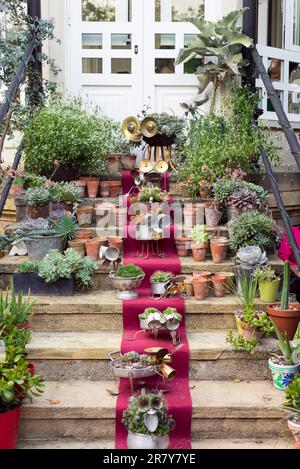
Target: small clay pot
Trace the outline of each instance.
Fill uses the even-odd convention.
[[[197,262],[204,262],[206,257],[207,245],[208,244],[204,244],[198,245],[194,243],[192,243],[191,248],[192,248],[193,260]]]
[[[180,238],[176,238],[175,242],[176,242],[177,255],[180,257],[187,257],[191,248],[191,242],[190,238],[184,237],[178,237]]]
[[[109,181],[109,197],[111,198],[115,198],[119,196],[120,195],[121,185],[121,181],[117,181],[113,180],[114,181]]]
[[[101,181],[100,184],[100,193],[101,197],[109,197],[110,189],[109,191],[110,186],[110,182],[108,181]]]
[[[86,255],[94,260],[98,260],[99,257],[100,243],[97,239],[92,239],[85,242]]]
[[[107,237],[95,237],[97,238],[93,238],[92,241],[96,241],[99,242],[99,249],[107,243],[108,239]]]
[[[96,198],[98,194],[100,182],[99,180],[97,181],[88,181],[87,184],[88,197],[91,198]]]
[[[121,161],[121,165],[124,170],[126,170],[130,171],[135,169],[136,165],[136,155],[125,155],[127,156],[122,156]]]
[[[82,206],[84,207],[79,207],[77,210],[77,217],[79,226],[91,226],[92,223],[92,219],[94,208],[90,206]]]
[[[235,283],[235,274],[232,272],[218,272],[217,276],[218,275],[226,278],[226,286],[227,290],[229,290],[233,288]]]
[[[78,230],[77,231],[75,237],[76,240],[85,240],[85,241],[92,238],[92,231],[87,229],[80,229]]]
[[[27,218],[36,219],[41,218],[46,219],[49,217],[50,211],[50,204],[46,204],[48,205],[29,206],[28,204],[27,209]]]
[[[80,191],[80,197],[83,198],[85,197],[87,182],[85,181],[80,180],[72,181],[72,182]]]
[[[121,237],[117,236],[110,236],[109,238],[108,236],[108,241],[109,247],[113,247],[121,251],[121,250],[123,246],[123,239]]]
[[[210,201],[205,203],[205,211],[206,225],[209,227],[217,227],[219,224],[221,220],[223,212],[222,212],[220,204],[217,203],[213,201]]]
[[[213,274],[212,272],[206,271],[194,271],[193,273],[193,277],[194,279],[205,278],[210,279]]]
[[[272,319],[278,328],[281,334],[287,334],[289,340],[293,340],[300,320],[300,304],[297,303],[293,304],[288,304],[290,309],[286,310],[280,310],[280,303],[275,303],[268,306],[268,314]]]
[[[204,215],[205,211],[204,208],[204,204],[198,204],[200,203],[196,204],[188,204],[184,207],[183,211],[184,221],[184,226],[187,228],[192,228],[196,225],[204,225]]]
[[[228,244],[229,242],[227,238],[212,238],[210,244],[211,252],[213,260],[214,263],[218,264],[224,262],[226,258],[228,249]]]
[[[192,297],[194,296],[193,281],[193,277],[186,277],[184,282],[185,288],[186,293],[187,297]]]
[[[218,275],[214,275],[211,279],[213,285],[215,297],[224,297],[226,292],[227,282],[227,278],[224,276]]]
[[[195,296],[197,300],[202,301],[207,297],[208,291],[208,279],[204,277],[200,278],[194,278],[192,284],[193,282],[193,287]]]
[[[69,241],[68,244],[69,248],[71,248],[75,250],[81,257],[85,257],[86,252],[85,245],[85,240],[72,240],[74,241]]]
[[[113,154],[108,157],[108,161],[107,166],[108,172],[113,174],[118,173],[121,171],[121,166],[120,162],[122,155],[117,153],[116,153],[114,154]]]

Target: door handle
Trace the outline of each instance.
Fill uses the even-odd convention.
[[[139,48],[138,45],[135,45],[134,50],[134,52],[137,56],[139,52]]]

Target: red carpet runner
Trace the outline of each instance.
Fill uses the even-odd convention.
[[[154,307],[162,311],[168,307],[175,307],[183,315],[183,319],[180,331],[182,348],[175,353],[171,366],[175,368],[177,372],[176,378],[168,383],[158,376],[147,380],[147,389],[161,389],[169,391],[165,396],[168,407],[168,413],[173,416],[176,426],[170,436],[170,449],[191,449],[191,433],[192,405],[189,384],[189,347],[186,335],[185,320],[185,305],[183,300],[179,297],[158,301],[151,298],[150,277],[154,271],[159,270],[171,271],[175,274],[181,274],[181,264],[176,252],[174,238],[161,241],[161,249],[166,254],[166,258],[151,257],[147,260],[136,258],[136,253],[140,247],[136,240],[128,238],[125,242],[124,251],[124,264],[133,263],[141,267],[146,274],[145,281],[138,290],[140,297],[135,300],[123,301],[123,337],[121,348],[122,354],[134,350],[141,354],[145,348],[158,346],[173,351],[171,339],[168,333],[160,332],[158,338],[154,339],[147,334],[140,334],[134,342],[129,342],[123,338],[133,337],[140,328],[138,315],[147,308]],[[116,449],[127,449],[127,431],[121,422],[123,410],[127,408],[130,395],[130,388],[128,380],[122,379],[120,385],[120,393],[117,400],[116,417]],[[133,184],[130,173],[123,173],[123,193],[127,194]],[[138,390],[136,383],[134,388]]]

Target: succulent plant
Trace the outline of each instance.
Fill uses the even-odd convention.
[[[260,247],[256,246],[249,246],[242,248],[238,251],[235,259],[237,264],[247,265],[252,266],[263,266],[267,264],[268,260],[266,253],[262,251]]]
[[[208,242],[208,237],[205,225],[197,225],[193,227],[191,235],[194,242],[197,246],[199,246],[203,244]]]
[[[26,203],[30,206],[35,206],[42,205],[40,206],[47,205],[51,200],[51,195],[48,189],[46,189],[42,187],[38,187],[36,188],[29,188],[26,194],[25,199]]]
[[[260,202],[255,192],[253,192],[246,188],[239,188],[232,193],[228,199],[228,204],[231,208],[235,208],[245,212],[249,210],[252,210],[257,208],[260,206]]]
[[[174,275],[170,272],[161,271],[157,271],[155,272],[154,272],[150,279],[150,282],[153,283],[167,283]]]
[[[252,210],[250,211],[244,212],[232,223],[232,231],[230,241],[231,248],[235,251],[237,251],[241,248],[249,246],[259,246],[262,250],[272,246],[276,237],[276,228],[273,219],[264,214],[263,214],[256,210]]]
[[[121,265],[116,274],[116,277],[129,278],[136,278],[141,276],[145,274],[144,273],[139,267],[134,265],[135,264],[129,264],[125,265]]]

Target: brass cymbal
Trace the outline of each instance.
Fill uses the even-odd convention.
[[[141,131],[144,136],[150,138],[154,137],[158,132],[158,125],[155,120],[151,119],[153,118],[148,117],[143,120],[141,124]]]
[[[128,116],[123,122],[121,128],[121,130],[123,134],[127,140],[137,142],[141,141],[143,137],[141,133],[141,128],[139,120],[136,117],[132,116]]]
[[[152,171],[154,167],[154,163],[152,161],[143,159],[145,160],[143,160],[141,161],[140,166],[140,171],[143,173],[148,173]]]
[[[162,160],[157,162],[156,163],[154,167],[155,171],[161,174],[162,174],[168,171],[169,167],[169,165],[166,161]]]

